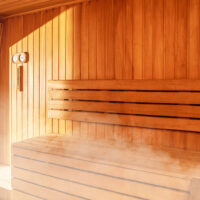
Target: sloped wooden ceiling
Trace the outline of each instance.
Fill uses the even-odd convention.
[[[3,31],[3,25],[4,24],[0,23],[0,47],[1,49],[1,44]]]
[[[86,1],[90,1],[88,0],[0,0],[0,19],[2,19],[6,18],[10,16],[26,13],[30,12],[39,11],[39,10],[51,8],[63,5],[71,5],[76,3],[80,3]]]

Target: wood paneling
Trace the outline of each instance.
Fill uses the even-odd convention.
[[[36,1],[28,0],[21,0],[20,2],[15,0],[9,0],[5,1],[1,1],[0,4],[0,18],[5,18],[16,15],[31,13],[38,11],[45,10],[52,8],[53,8],[66,5],[71,5],[79,3],[86,1],[90,1],[88,0],[53,0],[55,1],[47,0],[34,0]]]
[[[1,44],[0,49],[0,114],[1,112],[0,119],[0,138],[1,136],[0,145],[0,162],[4,162],[7,163],[9,162],[8,155],[10,154],[10,150],[11,146],[10,145],[9,124],[9,118],[11,122],[11,120],[9,117],[9,96],[11,96],[11,93],[9,93],[9,77],[10,75],[11,78],[12,74],[9,75],[9,66],[8,67],[9,61],[9,50],[8,48],[9,44],[7,39],[5,39],[7,35],[11,30],[10,25],[9,27],[8,22],[4,22],[4,26],[8,28],[3,29]]]
[[[2,38],[3,32],[3,23],[0,23],[0,49],[1,47]]]
[[[60,81],[48,81],[48,87],[54,89],[73,89],[84,90],[90,88],[90,90],[116,90],[137,91],[150,91],[157,90],[158,92],[177,91],[189,91],[193,92],[198,91],[200,90],[199,80],[193,80],[186,79],[182,80],[133,80],[135,81],[129,80],[80,80],[76,80],[70,81],[72,80]]]
[[[62,121],[47,119],[47,80],[81,79],[135,79],[199,79],[199,61],[198,57],[199,45],[199,0],[157,0],[145,1],[137,0],[129,1],[113,0],[109,1],[103,0],[94,0],[90,2],[77,5],[71,8],[65,7],[40,12],[34,14],[11,18],[5,21],[2,45],[0,70],[1,108],[3,115],[1,122],[2,134],[7,134],[8,110],[8,97],[9,75],[8,71],[9,67],[8,57],[10,48],[10,54],[18,51],[19,43],[23,51],[27,50],[30,55],[30,62],[24,66],[24,83],[24,91],[21,95],[21,106],[16,101],[20,95],[16,93],[15,82],[15,65],[10,65],[10,72],[12,89],[10,93],[12,99],[11,108],[12,114],[11,118],[12,124],[11,133],[16,133],[19,120],[15,110],[21,108],[23,117],[22,124],[23,129],[20,133],[25,138],[43,134],[52,132],[61,133],[67,133],[81,136],[81,132],[89,131],[91,136],[91,130],[95,130],[93,136],[109,138],[110,134],[117,135],[120,131],[123,138],[128,132],[131,133],[133,142],[159,145],[200,150],[199,140],[200,136],[195,133],[176,133],[168,131],[159,132],[152,130],[134,128],[128,129],[116,126],[108,126],[90,123],[83,126],[78,122]],[[13,134],[14,141],[19,137]],[[4,142],[9,141],[6,135]],[[8,152],[5,150],[0,152]]]

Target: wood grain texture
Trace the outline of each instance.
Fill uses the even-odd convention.
[[[47,100],[44,102],[42,97],[47,96],[47,81],[64,77],[63,73],[65,73],[65,79],[69,80],[73,79],[80,80],[83,78],[91,79],[95,81],[99,79],[151,79],[169,79],[173,81],[175,79],[199,79],[199,61],[198,57],[199,47],[199,0],[175,0],[147,1],[135,0],[131,1],[127,0],[123,1],[117,0],[108,1],[104,0],[94,0],[94,1],[70,7],[49,10],[23,16],[19,17],[13,17],[5,20],[1,52],[0,70],[1,110],[3,114],[1,122],[1,128],[4,139],[0,140],[6,145],[1,145],[2,149],[9,143],[8,130],[8,102],[9,94],[8,90],[9,84],[9,46],[15,52],[15,46],[19,42],[23,43],[22,50],[28,50],[31,59],[27,65],[27,86],[27,94],[23,92],[23,107],[22,105],[24,136],[27,127],[27,137],[32,137],[38,126],[34,127],[34,123],[38,124],[36,117],[41,114],[39,131],[44,132],[44,122],[47,126],[48,133],[54,132],[59,132],[59,127],[58,123],[53,123],[51,119],[43,118],[44,106],[37,112],[36,102],[41,101],[47,109]],[[174,133],[170,132],[166,132],[160,133],[152,131],[145,135],[146,129],[142,130],[137,128],[133,133],[133,141],[140,143],[148,135],[147,143],[171,146],[171,147],[186,148],[200,150],[199,140],[200,136],[193,133],[179,134],[173,138]],[[11,83],[12,87],[11,91],[12,99],[11,106],[12,114],[17,106],[15,95],[15,70],[12,63],[10,67],[12,79]],[[65,122],[65,133],[69,125],[70,133],[76,132],[75,136],[79,134],[80,127],[73,125],[79,122]],[[45,62],[45,69],[40,68],[42,87],[46,87],[44,96],[44,88],[40,88],[40,84],[36,81],[38,62],[41,68]],[[97,131],[93,134],[105,136],[105,127],[97,124],[96,130],[92,124],[92,129]],[[11,131],[15,132],[16,115],[11,115],[12,123]],[[41,37],[45,40],[38,42],[38,36],[37,29],[40,29],[39,38]],[[88,65],[85,70],[84,61],[88,55]],[[65,68],[60,66],[63,61],[63,57],[65,61]],[[82,46],[87,39],[89,46]],[[199,88],[199,84],[195,84],[190,87]],[[39,85],[39,93],[34,87]],[[0,154],[4,154],[8,150],[2,150]],[[45,70],[46,75],[45,82],[43,79]],[[121,135],[127,132],[124,128]],[[27,126],[25,117],[27,111]],[[40,97],[34,95],[41,93]],[[65,23],[65,28],[60,26]],[[13,33],[13,27],[17,28]],[[120,86],[119,81],[116,87]],[[111,127],[110,132],[114,133]],[[60,41],[65,41],[65,45]],[[41,54],[41,59],[37,57]],[[42,52],[36,52],[37,49]],[[160,85],[158,81],[157,88]],[[162,136],[166,134],[166,138]],[[87,27],[83,26],[84,23]],[[184,85],[182,87],[184,91]]]
[[[160,91],[200,91],[200,81],[198,80],[191,80],[186,79],[182,80],[133,80],[135,81],[129,80],[88,80],[58,81],[48,81],[48,87],[54,89],[77,89],[82,90],[90,88],[92,90],[125,90],[130,91],[128,90],[136,91],[140,90],[141,91],[151,91],[155,90]]]
[[[59,119],[72,120],[77,121],[75,120],[81,121],[81,123],[86,125],[82,126],[87,129],[87,125],[84,123],[87,122],[91,122],[107,124],[113,124],[125,126],[131,126],[138,127],[151,128],[169,130],[191,131],[196,132],[200,132],[199,124],[200,124],[199,120],[195,120],[180,118],[170,118],[152,117],[144,116],[124,115],[120,115],[105,113],[99,113],[77,112],[73,112],[54,110],[50,110],[49,112],[49,116],[50,118]],[[86,136],[88,132],[88,131],[83,130],[85,134]]]
[[[48,105],[48,109],[56,109],[63,110],[61,109],[71,110],[82,111],[86,110],[88,111],[105,112],[116,113],[137,114],[163,116],[169,116],[196,118],[200,118],[200,108],[199,106],[179,105],[163,105],[147,104],[143,104],[125,103],[123,104],[115,102],[116,103],[102,102],[92,102],[88,103],[87,101],[56,101],[51,100]]]
[[[3,23],[0,23],[0,48],[1,46],[2,39],[3,33]]]
[[[55,1],[47,0],[38,0],[34,1],[30,0],[24,0],[19,2],[15,0],[7,0],[9,1],[0,2],[0,18],[7,18],[11,16],[24,15],[26,14],[40,11],[50,9],[61,6],[66,5],[72,5],[86,1],[90,1],[88,0],[53,0]]]
[[[126,102],[143,103],[147,103],[178,104],[194,104],[198,105],[200,100],[200,93],[198,92],[193,93],[191,92],[154,92],[146,92],[124,91],[89,91],[75,91],[53,90],[49,92],[49,98],[51,98],[57,100],[72,99],[77,100],[98,101],[105,101]]]
[[[163,199],[170,199],[177,198],[182,200],[186,200],[189,196],[190,184],[192,177],[199,177],[199,166],[197,169],[183,170],[182,166],[187,166],[188,163],[198,163],[199,159],[199,153],[189,152],[181,150],[164,149],[174,157],[170,160],[164,159],[165,153],[160,149],[158,154],[150,149],[144,147],[140,148],[135,146],[129,149],[120,148],[116,143],[115,147],[109,143],[100,143],[96,141],[90,141],[82,139],[77,139],[60,136],[53,136],[51,137],[42,137],[24,141],[25,142],[17,143],[13,147],[13,163],[15,163],[13,170],[14,174],[13,185],[15,190],[21,190],[31,195],[34,191],[35,196],[40,198],[59,197],[74,199],[90,198],[101,199],[103,195],[107,199],[149,199],[159,199],[163,194]],[[167,161],[171,163],[168,171],[165,170]],[[181,165],[174,160],[178,159],[185,162]],[[99,198],[92,197],[98,194]],[[112,152],[115,152],[115,156],[112,156]],[[144,161],[148,158],[148,163]],[[81,150],[76,147],[81,147]],[[65,151],[62,150],[65,146]],[[136,190],[131,189],[136,187]]]

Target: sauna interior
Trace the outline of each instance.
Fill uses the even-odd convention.
[[[200,0],[38,0],[0,0],[0,189],[0,200],[200,200]]]

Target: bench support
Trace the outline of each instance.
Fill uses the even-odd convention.
[[[200,200],[200,179],[192,179],[190,187],[190,195],[188,200]]]

